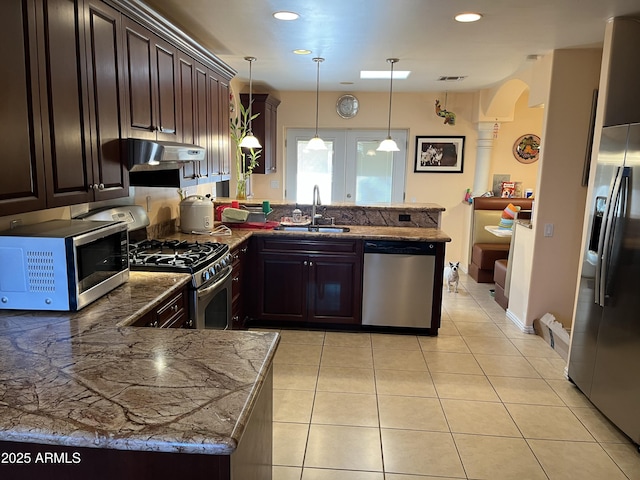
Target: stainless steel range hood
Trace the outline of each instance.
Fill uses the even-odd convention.
[[[129,138],[127,141],[127,145],[129,160],[129,169],[131,172],[179,169],[184,162],[197,161],[197,162],[205,160],[205,149],[197,145],[177,143],[173,142],[148,140]]]

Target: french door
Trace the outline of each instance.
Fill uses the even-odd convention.
[[[285,199],[295,202],[308,204],[312,203],[313,185],[319,185],[322,203],[386,204],[403,202],[404,197],[405,175],[407,152],[407,132],[403,130],[392,131],[392,136],[400,148],[400,152],[380,152],[376,150],[381,140],[386,139],[386,130],[319,130],[318,134],[325,142],[328,150],[314,151],[307,148],[309,140],[316,134],[313,129],[287,129]]]

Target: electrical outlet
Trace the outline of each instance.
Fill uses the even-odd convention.
[[[544,237],[552,237],[554,232],[554,224],[550,223],[544,225]]]
[[[399,214],[399,221],[404,222],[410,222],[411,220],[411,215],[409,214]]]
[[[15,219],[10,221],[10,229],[13,229],[20,225],[22,225],[22,219],[18,218],[20,219]]]

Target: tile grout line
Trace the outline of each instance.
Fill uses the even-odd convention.
[[[305,463],[308,451],[311,431],[312,420],[315,407],[320,371],[326,338],[326,330],[323,336],[321,347],[320,356],[318,364],[318,368],[313,392],[313,399],[310,413],[309,418],[309,422],[307,430],[307,435],[304,452],[301,463],[300,480],[302,480],[304,473],[305,467]]]

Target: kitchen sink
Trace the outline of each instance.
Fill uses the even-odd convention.
[[[350,231],[349,227],[343,227],[332,225],[316,225],[300,226],[282,225],[275,228],[274,230],[280,231],[299,232],[329,233],[342,233]]]

